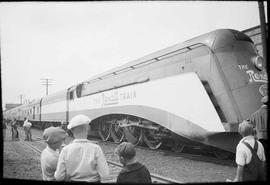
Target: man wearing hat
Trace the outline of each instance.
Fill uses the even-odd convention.
[[[58,127],[54,127],[52,126],[44,130],[43,137],[43,138],[47,144],[47,147],[42,151],[41,156],[41,168],[42,172],[43,180],[49,180],[47,181],[55,180],[54,175],[56,169],[59,156],[59,150],[66,136],[67,136],[65,131],[62,129]]]
[[[256,112],[251,115],[250,119],[251,123],[255,128],[256,132],[256,136],[263,145],[266,152],[267,150],[267,129],[268,113],[267,115],[268,109],[268,96],[266,95],[261,99],[262,105]]]
[[[237,166],[236,176],[234,180],[235,182],[238,181],[252,181],[265,180],[265,174],[264,170],[265,155],[263,145],[253,137],[253,125],[248,121],[243,120],[243,122],[239,124],[239,132],[242,137],[243,137],[239,142],[236,149],[236,159],[235,159]]]
[[[65,146],[62,150],[60,154],[55,175],[56,180],[61,181],[61,180],[68,181],[75,181],[96,182],[100,182],[102,176],[105,178],[109,176],[109,170],[107,162],[102,150],[100,146],[91,142],[87,138],[88,131],[89,127],[89,123],[91,122],[90,118],[84,115],[77,115],[71,119],[69,124],[67,128],[73,133],[74,139],[71,143]]]

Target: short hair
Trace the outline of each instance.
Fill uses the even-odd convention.
[[[124,142],[120,144],[116,149],[116,153],[120,156],[124,158],[129,160],[130,159],[134,158],[136,154],[135,146],[131,143],[127,142]]]
[[[239,124],[239,128],[238,130],[241,135],[245,137],[246,136],[253,135],[254,131],[253,133],[253,126],[250,121],[244,120],[243,122]]]

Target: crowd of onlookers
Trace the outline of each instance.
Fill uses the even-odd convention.
[[[50,127],[44,130],[43,137],[48,146],[41,152],[41,167],[43,180],[54,181],[71,181],[100,182],[109,177],[109,170],[107,162],[101,147],[87,139],[89,124],[91,124],[91,119],[84,115],[77,115],[71,119],[69,124],[62,122],[60,127]],[[266,164],[267,158],[265,154],[267,147],[267,114],[268,96],[262,98],[262,107],[248,118],[239,124],[239,132],[242,137],[236,148],[236,155],[235,159],[237,166],[236,175],[235,179],[231,180],[227,179],[227,181],[253,181],[266,180]],[[136,160],[136,155],[135,146],[127,142],[123,142],[115,149],[115,153],[118,155],[120,163],[122,163],[123,167],[118,176],[116,182],[119,183],[151,183],[151,177],[147,168],[142,164]],[[32,124],[25,118],[23,126],[25,133],[25,140],[32,141],[31,128]],[[18,140],[19,137],[16,119],[10,123],[12,131],[12,140]],[[64,140],[69,136],[73,140],[67,144]],[[3,130],[7,129],[4,121]],[[5,130],[3,135],[5,139]]]

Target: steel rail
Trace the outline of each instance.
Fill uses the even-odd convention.
[[[156,174],[150,173],[152,181],[152,183],[176,183],[181,184],[184,182],[179,181],[169,178],[161,176]],[[40,155],[42,151],[37,148],[29,143],[24,141],[23,139],[19,139],[20,142],[32,150]],[[121,168],[122,168],[124,167],[120,164],[110,160],[107,160],[107,163],[114,166]],[[111,182],[115,182],[113,181],[108,181]],[[106,183],[105,181],[104,183]]]

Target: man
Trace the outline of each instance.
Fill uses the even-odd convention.
[[[32,141],[31,126],[32,126],[31,121],[30,123],[26,117],[25,116],[24,121],[23,127],[25,132],[25,138],[26,136],[25,140]]]
[[[14,117],[14,119],[11,123],[12,138],[12,141],[20,139],[19,138],[19,133],[17,129],[17,121]]]
[[[135,148],[132,144],[127,142],[123,142],[117,147],[116,152],[117,153],[119,157],[119,161],[123,164],[124,167],[120,172],[117,178],[117,183],[151,183],[151,177],[149,172],[147,168],[142,164],[136,161],[135,157],[136,153]]]
[[[100,182],[101,178],[105,177],[105,178],[109,176],[109,170],[108,165],[102,150],[100,146],[91,142],[91,141],[87,140],[87,136],[89,127],[89,123],[91,122],[90,118],[84,115],[78,115],[73,117],[70,122],[67,128],[73,133],[74,139],[71,143],[65,146],[62,150],[60,154],[55,175],[56,180],[73,181],[98,182]]]
[[[45,180],[50,181],[55,180],[54,175],[56,169],[59,156],[59,151],[62,144],[66,136],[67,136],[65,131],[62,129],[58,127],[50,127],[46,129],[45,129],[43,134],[43,138],[47,144],[47,147],[42,151],[41,156],[41,167],[43,180]]]
[[[267,127],[268,113],[267,115],[268,109],[267,105],[268,103],[268,96],[264,96],[261,100],[262,104],[263,104],[256,112],[252,114],[250,118],[251,124],[255,127],[256,135],[256,136],[261,143],[263,144],[265,151],[267,151]]]
[[[4,118],[2,123],[3,129],[2,127],[3,131],[3,142],[5,140],[7,127],[6,125],[6,121]]]
[[[249,123],[251,122],[243,121],[239,126],[239,132],[242,136],[244,138],[242,138],[237,146],[236,151],[236,157],[237,169],[236,176],[234,180],[235,182],[238,181],[252,181],[265,180],[264,167],[265,156],[264,151],[263,145],[253,137],[253,128],[252,124]]]

